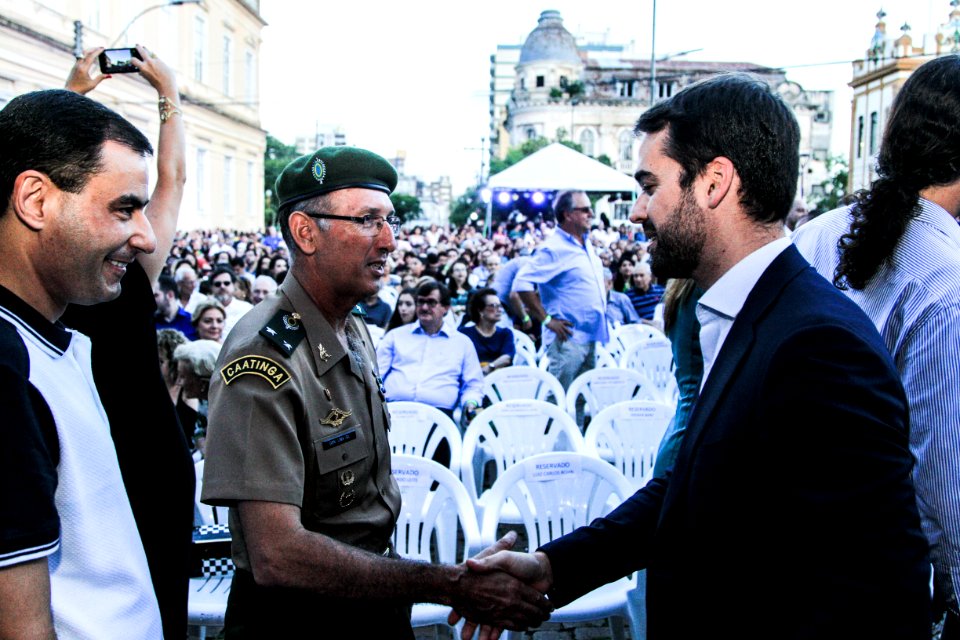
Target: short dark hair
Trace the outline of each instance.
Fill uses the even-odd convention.
[[[165,294],[172,294],[176,297],[179,291],[175,278],[169,275],[163,274],[158,277],[158,289]]]
[[[237,277],[233,270],[229,267],[220,266],[214,270],[214,272],[210,275],[209,280],[212,284],[217,277],[225,274],[229,276],[232,284],[236,284],[237,280]]]
[[[558,193],[554,201],[553,210],[558,223],[562,224],[565,218],[566,213],[573,209],[573,199],[576,194],[586,194],[581,190],[566,190]]]
[[[718,157],[726,157],[732,162],[740,179],[739,200],[745,212],[758,222],[771,223],[784,220],[793,204],[799,173],[799,126],[794,115],[780,97],[764,82],[748,73],[721,74],[686,87],[672,97],[653,106],[641,115],[635,127],[635,134],[666,132],[665,154],[681,165],[680,187],[687,190],[711,161]]]
[[[834,275],[834,282],[837,287],[862,290],[890,258],[910,219],[919,214],[919,192],[929,186],[949,184],[960,178],[960,80],[960,56],[954,54],[940,57],[927,62],[914,71],[896,95],[890,112],[877,161],[877,179],[868,191],[861,191],[852,210],[853,219],[849,230],[840,240],[840,259]]]
[[[10,204],[15,178],[24,171],[35,170],[44,173],[59,189],[71,193],[79,193],[85,187],[91,176],[102,169],[102,147],[106,141],[117,142],[144,156],[150,155],[154,152],[147,138],[123,117],[99,103],[71,91],[63,90],[46,90],[31,92],[14,98],[0,112],[0,189],[1,216]]]
[[[439,291],[440,297],[440,303],[444,306],[450,307],[451,301],[451,295],[449,289],[444,285],[436,280],[430,279],[425,282],[418,287],[416,293],[417,297],[424,297],[428,296],[434,291]]]
[[[475,323],[479,323],[481,313],[485,307],[485,298],[491,295],[495,297],[499,300],[499,297],[494,289],[487,287],[475,291],[472,293],[468,303],[468,317]]]

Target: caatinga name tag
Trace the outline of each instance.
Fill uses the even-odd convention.
[[[229,385],[240,376],[249,374],[258,376],[266,380],[276,389],[286,383],[291,377],[288,371],[277,362],[267,357],[256,355],[247,355],[239,358],[229,363],[222,368],[220,373],[225,384]]]

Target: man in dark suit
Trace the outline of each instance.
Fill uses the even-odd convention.
[[[665,478],[655,479],[610,514],[529,554],[504,552],[470,565],[477,571],[507,570],[545,591],[558,607],[604,583],[646,567],[649,638],[757,638],[929,638],[929,560],[914,501],[904,392],[885,348],[868,317],[813,270],[783,236],[782,223],[792,204],[797,182],[799,130],[792,113],[766,85],[744,75],[724,75],[690,87],[643,113],[635,130],[643,136],[636,176],[642,190],[631,219],[646,225],[653,270],[661,278],[692,277],[705,292],[698,305],[705,370],[702,391],[674,466]]]

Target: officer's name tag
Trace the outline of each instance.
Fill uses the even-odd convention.
[[[535,461],[529,460],[524,461],[525,466],[524,473],[525,479],[529,482],[539,482],[578,477],[581,472],[581,461],[572,457],[558,457],[547,460],[539,460]]]
[[[283,366],[269,358],[257,355],[247,355],[239,358],[229,363],[222,368],[220,373],[225,385],[229,385],[240,376],[251,374],[262,378],[268,381],[275,390],[290,380],[290,374]]]
[[[336,447],[356,439],[357,435],[355,428],[351,430],[326,439],[321,441],[323,450],[328,450]]]
[[[398,466],[392,469],[392,474],[398,485],[402,487],[408,487],[429,486],[433,483],[429,474],[422,470],[414,467]]]

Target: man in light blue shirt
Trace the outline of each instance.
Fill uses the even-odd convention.
[[[450,294],[446,287],[435,281],[428,281],[417,289],[417,322],[399,327],[386,334],[377,349],[379,369],[388,401],[416,401],[435,407],[451,416],[458,407],[462,408],[464,418],[468,421],[474,417],[483,395],[483,375],[473,343],[465,335],[444,326],[443,320],[450,306]]]
[[[588,238],[593,212],[589,199],[584,191],[566,191],[557,195],[554,208],[559,226],[555,232],[519,270],[513,285],[533,320],[543,324],[543,343],[547,345],[548,369],[566,389],[577,376],[593,367],[596,342],[606,343],[609,339],[605,315],[606,295],[601,263]]]

